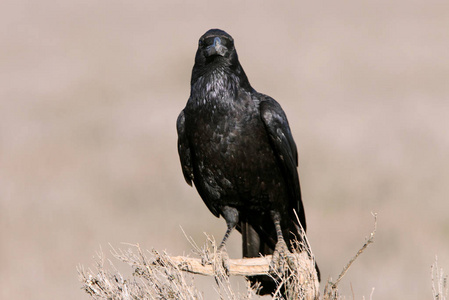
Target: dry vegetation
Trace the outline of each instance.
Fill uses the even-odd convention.
[[[131,266],[133,271],[132,278],[125,279],[123,275],[118,271],[111,260],[107,259],[102,251],[97,253],[95,270],[85,270],[83,266],[78,268],[79,278],[83,285],[83,289],[94,299],[204,299],[203,292],[196,287],[194,274],[213,276],[216,283],[215,290],[219,299],[253,299],[258,297],[256,293],[258,286],[251,286],[248,280],[244,291],[236,291],[230,281],[230,276],[241,276],[270,274],[278,283],[278,289],[272,299],[284,299],[281,294],[281,289],[285,288],[287,299],[307,299],[340,300],[346,298],[339,294],[338,285],[353,263],[374,240],[377,227],[377,219],[375,214],[374,228],[362,247],[343,269],[335,282],[329,277],[321,296],[314,266],[314,256],[310,250],[302,252],[298,249],[311,249],[304,234],[303,238],[308,245],[296,245],[294,253],[295,261],[294,266],[288,264],[284,261],[285,272],[281,273],[270,267],[271,256],[247,259],[230,259],[229,275],[225,270],[217,252],[217,247],[214,238],[207,235],[207,242],[203,247],[199,247],[190,236],[188,239],[193,248],[192,252],[196,258],[182,256],[172,257],[165,252],[142,250],[140,246],[128,244],[128,250],[116,249],[111,246],[111,253],[114,258]],[[443,269],[438,267],[437,257],[431,268],[432,296],[434,300],[448,300],[448,276],[444,274]],[[373,299],[374,287],[368,299]]]
[[[132,247],[126,250],[112,248],[111,253],[117,259],[131,266],[133,270],[133,278],[125,279],[110,260],[107,267],[105,255],[101,252],[97,253],[96,270],[85,270],[82,266],[78,269],[83,288],[87,293],[95,299],[203,299],[202,292],[197,289],[193,274],[213,276],[217,285],[216,289],[217,295],[220,299],[252,299],[256,297],[257,286],[251,287],[248,281],[244,293],[233,290],[229,275],[255,275],[269,274],[278,284],[278,288],[272,299],[284,299],[280,290],[285,290],[285,298],[290,299],[320,299],[320,294],[313,253],[303,232],[304,245],[297,242],[294,246],[294,265],[281,261],[282,268],[271,268],[271,256],[247,259],[230,259],[229,274],[225,270],[218,254],[215,240],[208,236],[207,244],[200,248],[190,237],[189,240],[193,248],[193,254],[199,258],[183,257],[171,257],[165,252],[161,253],[155,250],[149,251],[143,251],[139,245],[128,245]],[[343,269],[335,282],[327,281],[322,298],[326,300],[342,299],[338,291],[338,285],[352,264],[359,256],[374,240],[377,225],[376,214],[374,228],[369,237],[357,253]],[[446,285],[446,278],[442,276],[442,271],[437,272],[437,286],[434,290],[435,299],[446,299],[440,297]],[[298,249],[310,249],[302,252]]]
[[[256,275],[269,274],[279,283],[279,287],[273,299],[282,299],[280,290],[285,287],[289,299],[316,299],[320,291],[313,260],[307,252],[295,253],[294,267],[284,262],[285,272],[274,271],[270,272],[270,266],[271,256],[248,259],[231,259],[229,276],[226,272],[216,251],[217,247],[213,238],[208,237],[208,243],[202,248],[194,246],[193,253],[200,258],[182,257],[170,257],[166,252],[150,251],[143,251],[138,244],[126,250],[112,248],[111,253],[117,259],[130,265],[133,270],[133,278],[126,280],[109,259],[107,265],[105,256],[101,251],[97,255],[95,271],[85,269],[80,267],[78,271],[85,291],[95,299],[203,299],[203,294],[196,286],[193,274],[209,275],[215,277],[217,297],[221,299],[252,299],[256,297],[257,286],[251,287],[248,282],[244,292],[235,291],[230,281],[230,276],[237,275]]]
[[[433,299],[438,300],[447,300],[448,296],[448,284],[447,282],[448,276],[444,274],[443,269],[438,267],[438,260],[436,257],[435,262],[432,266],[431,278],[432,282],[432,289]]]

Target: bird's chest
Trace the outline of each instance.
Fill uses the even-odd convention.
[[[240,160],[245,158],[247,154],[256,148],[260,147],[261,139],[266,139],[266,135],[264,127],[261,121],[257,105],[249,99],[248,101],[234,101],[233,99],[209,100],[200,99],[192,103],[191,114],[187,108],[187,116],[186,121],[189,134],[189,139],[200,157],[209,160],[213,159],[214,162],[228,163],[233,160]]]
[[[261,193],[264,186],[265,175],[274,171],[276,167],[274,157],[264,125],[261,120],[257,103],[230,103],[225,100],[220,103],[212,103],[195,104],[191,113],[187,107],[186,123],[189,140],[194,158],[195,175],[211,196],[215,195],[217,199],[225,195],[229,196],[238,193],[241,197],[250,199],[255,195]]]

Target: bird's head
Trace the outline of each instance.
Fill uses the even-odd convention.
[[[198,47],[195,58],[195,63],[192,72],[192,76],[191,83],[194,83],[205,74],[210,74],[216,70],[219,70],[223,76],[232,76],[236,82],[237,80],[240,86],[249,89],[251,88],[248,80],[239,62],[236,50],[234,44],[234,39],[229,34],[222,30],[218,29],[211,29],[201,36],[198,43]]]
[[[231,65],[238,62],[237,55],[236,51],[234,47],[234,40],[229,34],[222,30],[218,29],[209,29],[205,34],[200,37],[198,44],[198,48],[195,59],[195,63],[202,67],[211,63],[223,63],[227,65]]]

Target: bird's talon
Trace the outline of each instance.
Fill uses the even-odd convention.
[[[276,245],[275,249],[273,253],[272,260],[270,263],[270,272],[274,272],[283,273],[289,268],[294,268],[295,264],[295,259],[292,254],[289,250],[284,240],[280,240]]]
[[[218,267],[221,267],[225,275],[228,276],[230,275],[230,260],[226,250],[219,250],[215,259],[215,263],[221,265]]]

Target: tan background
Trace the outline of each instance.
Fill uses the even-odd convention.
[[[378,235],[375,243],[355,264],[341,284],[341,291],[351,299],[351,284],[357,300],[368,296],[374,286],[374,299],[427,299],[431,298],[430,267],[437,254],[441,266],[449,273],[449,121],[449,1],[443,1],[259,1],[88,1],[29,1],[3,0],[0,5],[0,299],[87,299],[77,278],[76,265],[93,267],[93,254],[101,247],[108,254],[108,242],[120,247],[120,242],[140,243],[142,247],[164,249],[173,254],[189,253],[190,247],[180,230],[180,226],[200,244],[204,242],[204,231],[220,239],[225,229],[224,221],[213,217],[194,190],[185,184],[178,161],[175,122],[189,95],[189,80],[198,38],[209,28],[219,27],[234,36],[241,62],[254,87],[278,100],[286,111],[299,149],[301,181],[311,242],[324,278],[335,278],[372,229],[372,211],[379,214]],[[227,246],[231,257],[240,257],[240,237],[235,232]]]

